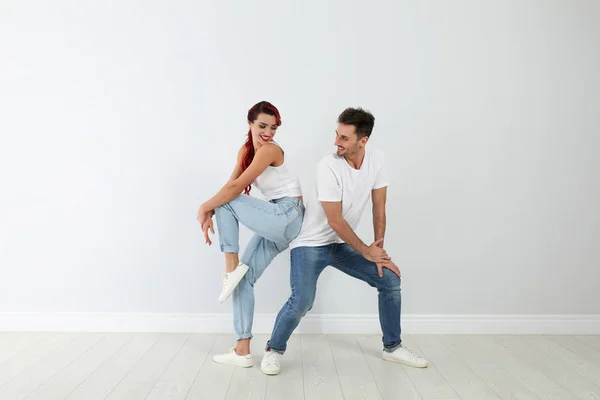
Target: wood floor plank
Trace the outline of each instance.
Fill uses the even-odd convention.
[[[450,384],[463,400],[499,400],[500,398],[458,357],[450,350],[438,336],[434,335],[415,335],[411,337],[418,346],[423,354]]]
[[[476,400],[572,400],[600,400],[600,336],[540,335],[403,335],[404,346],[430,360],[429,369],[418,369],[382,360],[381,335],[292,335],[285,355],[280,357],[282,372],[275,376],[262,375],[260,364],[268,335],[257,335],[252,342],[253,368],[241,368],[213,363],[211,355],[224,352],[236,343],[232,335],[177,334],[2,332],[0,339],[0,400],[102,400],[266,399],[273,400],[329,399]]]
[[[229,386],[226,398],[228,400],[236,400],[242,398],[250,400],[262,400],[266,398],[267,379],[267,375],[263,374],[260,369],[260,364],[263,354],[259,355],[253,356],[253,367],[247,368],[235,368]],[[266,343],[268,339],[268,335],[263,334],[254,336],[253,341],[258,344]]]
[[[80,333],[60,347],[40,360],[35,364],[23,371],[12,380],[4,385],[0,387],[0,399],[22,399],[29,395],[80,356],[101,339],[106,334],[96,333]]]
[[[184,345],[190,335],[186,334],[166,334],[157,341],[114,389],[106,398],[108,400],[143,400],[147,396]]]
[[[408,376],[403,366],[397,363],[391,363],[382,359],[382,344],[380,335],[363,335],[357,340],[371,372],[374,377],[383,398],[387,400],[403,399],[404,400],[423,400],[418,391]]]
[[[20,373],[38,362],[49,354],[56,350],[75,337],[76,333],[49,333],[39,340],[11,357],[0,364],[0,387],[7,382],[13,379]]]
[[[470,342],[523,384],[541,399],[550,400],[569,400],[574,398],[574,395],[543,374],[538,370],[527,364],[517,357],[509,350],[496,341],[494,335],[470,335],[466,337]]]
[[[600,349],[597,348],[583,341],[577,339],[576,337],[568,335],[556,335],[552,336],[547,336],[547,338],[562,346],[567,349],[588,360],[596,365],[600,365]]]
[[[564,347],[547,337],[535,335],[531,335],[529,336],[523,336],[524,340],[528,343],[539,349],[554,359],[559,361],[564,365],[590,381],[600,388],[600,366],[597,365],[586,356],[582,356]]]
[[[125,333],[121,334],[107,334],[81,355],[31,394],[26,400],[62,400],[67,396],[82,382],[86,379],[127,342],[134,336],[130,333]]]
[[[317,400],[326,400],[343,399],[343,394],[338,377],[336,368],[328,338],[324,335],[302,335],[301,338],[305,398]]]
[[[440,337],[451,351],[458,357],[478,376],[503,400],[529,400],[538,399],[538,397],[509,373],[471,343],[462,335],[441,335]]]
[[[290,400],[304,400],[304,386],[302,356],[302,345],[300,335],[292,335],[289,341],[285,354],[280,357],[281,371],[279,375],[267,378],[266,400],[277,400],[281,399]],[[264,351],[265,342],[258,345],[253,345],[255,349],[260,349],[257,353],[259,362],[261,361]],[[260,369],[260,363],[255,367]]]
[[[418,368],[403,366],[407,374],[417,389],[424,400],[435,399],[454,399],[461,400],[459,395],[450,384],[438,370],[435,364],[431,364],[426,368]],[[425,355],[413,336],[409,335],[403,335],[403,346],[405,346],[413,352],[421,356],[425,357]]]
[[[590,346],[594,347],[595,349],[600,350],[600,335],[575,335],[574,337],[578,340],[579,340],[585,343]]]
[[[511,351],[513,355],[519,358],[529,365],[537,370],[580,399],[600,399],[600,388],[567,367],[559,361],[552,358],[534,346],[526,342],[522,336],[510,335],[498,335],[494,337],[498,342]]]
[[[358,343],[358,335],[328,335],[329,340],[344,399],[382,399],[382,395],[374,378]]]
[[[151,391],[145,400],[183,400],[187,395],[199,371],[215,341],[217,335],[207,334],[192,334],[164,373]]]
[[[48,336],[48,333],[42,332],[0,332],[0,366],[7,360],[15,356],[46,336]]]
[[[202,364],[187,396],[186,400],[224,399],[225,399],[234,371],[236,367],[227,365],[218,364],[212,361],[213,354],[223,353],[236,344],[232,334],[217,336],[209,353]]]
[[[106,398],[111,392],[152,347],[153,345],[165,335],[150,333],[136,333],[134,337],[121,348],[77,387],[66,398],[69,400],[101,400]]]

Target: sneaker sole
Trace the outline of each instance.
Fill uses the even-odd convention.
[[[261,368],[261,372],[266,375],[271,375],[269,376],[277,375],[281,372],[279,371],[273,372],[275,371],[270,372],[266,371],[262,369]]]
[[[253,365],[252,361],[250,364],[244,364],[232,362],[229,362],[217,360],[213,358],[213,362],[224,365],[230,365],[239,367],[244,368],[249,368],[253,366]]]
[[[393,362],[413,367],[420,368],[424,368],[428,367],[428,363],[424,365],[420,364],[413,363],[408,361],[401,360],[394,358],[383,356],[382,359],[389,362]]]
[[[219,303],[223,303],[230,298],[232,294],[235,290],[239,283],[243,278],[248,271],[250,269],[247,267],[245,272],[240,276],[239,280],[235,281],[232,282],[232,286],[231,290],[223,299],[219,298],[218,301]]]

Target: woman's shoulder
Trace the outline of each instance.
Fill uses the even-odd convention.
[[[262,145],[259,151],[268,152],[276,155],[277,154],[283,154],[284,152],[282,147],[278,144],[273,142],[269,142]]]
[[[244,145],[242,145],[239,149],[237,154],[238,158],[243,156],[245,154],[246,150],[246,146]]]

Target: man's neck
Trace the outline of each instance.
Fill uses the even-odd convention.
[[[354,169],[359,170],[361,167],[364,160],[365,154],[366,152],[364,147],[363,147],[354,155],[345,157],[346,160],[350,167]]]

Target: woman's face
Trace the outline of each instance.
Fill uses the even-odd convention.
[[[270,115],[262,113],[258,115],[255,121],[248,123],[251,131],[254,144],[260,146],[273,140],[275,134],[278,127],[275,116]]]

